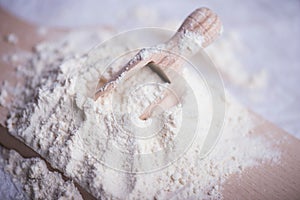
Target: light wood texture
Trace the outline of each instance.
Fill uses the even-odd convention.
[[[277,127],[273,124],[253,113],[252,118],[256,125],[252,132],[255,134],[266,137],[268,140],[272,142],[273,146],[279,149],[281,153],[280,163],[263,163],[258,167],[247,169],[241,174],[235,174],[230,176],[224,185],[224,189],[222,193],[225,199],[251,199],[274,200],[284,200],[282,199],[296,200],[300,200],[300,140],[299,140]]]
[[[269,122],[254,114],[253,115],[253,119],[257,123],[256,127],[253,131],[254,134],[258,134],[265,137],[281,150],[282,154],[280,164],[275,164],[265,163],[255,168],[247,169],[241,174],[235,174],[229,177],[226,183],[224,184],[223,195],[225,199],[283,199],[300,199],[300,141]],[[0,32],[1,36],[0,45],[0,56],[13,52],[19,49],[24,49],[28,50],[32,49],[33,45],[44,39],[36,33],[35,27],[19,20],[0,9]],[[8,148],[12,148],[16,150],[25,157],[35,157],[39,155],[33,151],[28,147],[13,137],[8,134],[6,129],[2,127],[0,129],[0,144]],[[12,79],[13,71],[12,66],[0,59],[0,81]],[[10,33],[15,33],[19,38],[19,42],[16,46],[9,44],[3,40],[4,36]],[[85,199],[93,199],[93,197],[77,185],[79,188],[81,193]],[[58,34],[65,31],[56,31],[50,30],[47,36]]]

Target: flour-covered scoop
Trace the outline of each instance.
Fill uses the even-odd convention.
[[[166,42],[149,48],[144,48],[141,50],[131,59],[108,81],[101,87],[96,89],[95,100],[116,88],[121,81],[128,78],[144,66],[150,67],[155,72],[166,82],[171,83],[176,80],[174,73],[170,73],[170,71],[174,70],[180,74],[183,58],[191,57],[201,49],[206,47],[218,38],[222,30],[222,25],[219,17],[208,8],[198,8],[187,17],[174,36]],[[144,112],[140,117],[142,119],[147,119],[151,114],[152,109],[158,104],[162,104],[163,103],[168,106],[172,106],[172,102],[167,100],[168,92],[166,91],[164,95],[166,98],[161,98],[154,101]]]
[[[101,87],[96,89],[95,100],[117,87],[118,83],[122,80],[126,80],[126,78],[133,74],[141,68],[147,65],[154,71],[164,80],[168,83],[174,81],[165,73],[165,69],[170,67],[179,70],[181,62],[181,57],[192,57],[199,49],[204,48],[213,42],[220,35],[222,28],[221,22],[218,16],[209,9],[207,8],[198,8],[187,17],[174,36],[168,42],[149,48],[145,48],[141,50],[131,59],[108,81]]]

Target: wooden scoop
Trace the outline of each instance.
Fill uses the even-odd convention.
[[[168,42],[149,48],[145,48],[141,50],[131,59],[107,82],[101,87],[96,89],[95,100],[116,88],[118,84],[122,79],[127,79],[130,75],[147,65],[167,82],[172,82],[172,77],[169,77],[165,70],[168,68],[172,68],[178,71],[182,62],[182,57],[191,57],[202,48],[204,48],[213,42],[221,34],[222,28],[221,22],[218,16],[209,9],[207,8],[198,8],[187,17],[174,36]]]

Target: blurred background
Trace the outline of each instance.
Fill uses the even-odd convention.
[[[224,77],[226,87],[246,106],[300,139],[300,91],[298,84],[300,84],[300,0],[255,0],[251,1],[231,0],[222,1],[212,0],[189,0],[185,1],[175,0],[156,1],[136,0],[127,1],[117,0],[106,1],[100,0],[43,0],[0,0],[0,6],[11,13],[40,27],[53,28],[59,27],[68,28],[101,27],[108,27],[118,32],[140,27],[160,27],[175,30],[186,16],[197,7],[206,6],[218,13],[224,23],[224,34],[216,43],[207,49],[207,53],[211,56]]]

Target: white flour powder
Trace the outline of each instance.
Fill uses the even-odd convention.
[[[45,162],[39,158],[26,159],[22,157],[16,152],[12,150],[10,151],[0,147],[0,164],[4,167],[4,171],[12,175],[14,184],[22,183],[24,192],[20,192],[19,196],[11,196],[5,198],[14,199],[58,199],[62,200],[75,199],[82,199],[81,195],[77,189],[71,181],[64,181],[60,173],[54,172],[50,172],[47,167]]]
[[[162,95],[162,88],[166,86],[150,69],[144,68],[133,78],[127,80],[112,94],[94,101],[93,99],[98,80],[104,69],[119,53],[129,48],[130,43],[121,40],[116,46],[106,46],[96,49],[96,53],[81,57],[73,58],[75,54],[81,53],[81,49],[70,44],[80,44],[78,37],[68,36],[62,42],[42,44],[37,48],[37,52],[31,55],[26,67],[20,67],[19,72],[25,79],[25,84],[20,84],[15,91],[7,84],[2,88],[0,102],[9,108],[10,116],[7,123],[10,133],[34,149],[54,167],[78,183],[97,198],[128,199],[215,199],[222,198],[222,185],[230,174],[242,172],[245,168],[255,166],[266,160],[278,160],[280,155],[265,138],[252,134],[251,130],[254,126],[249,113],[227,94],[225,101],[227,111],[222,136],[213,151],[204,159],[199,159],[204,135],[207,131],[211,120],[212,110],[208,92],[204,83],[194,80],[186,70],[183,75],[192,83],[194,91],[199,96],[198,100],[200,117],[198,137],[184,155],[167,167],[150,173],[139,174],[123,172],[119,170],[134,171],[138,168],[147,168],[149,164],[140,162],[140,155],[153,153],[160,149],[167,147],[177,148],[176,137],[181,126],[183,109],[189,100],[191,94],[187,93],[182,99],[182,104],[169,109],[153,116],[153,123],[162,124],[161,131],[157,136],[147,140],[139,140],[129,135],[133,128],[132,122],[144,127],[148,123],[137,118],[151,102]],[[125,59],[121,59],[105,72],[103,79],[109,79]],[[156,157],[150,162],[151,167],[159,168],[159,163],[168,157],[168,151],[164,157]],[[118,147],[118,150],[127,153],[125,157],[114,157],[114,147]],[[198,116],[193,113],[187,116],[187,121],[192,124]],[[7,101],[7,96],[19,96],[11,105]],[[86,33],[86,40],[92,41],[92,33]],[[139,89],[140,81],[148,83]],[[94,42],[99,42],[99,38],[94,38]],[[61,64],[67,57],[71,58]],[[149,84],[153,82],[160,84]]]
[[[263,88],[267,86],[268,78],[267,70],[263,69],[255,73],[248,69],[248,71],[242,66],[241,62],[238,58],[238,52],[245,52],[245,48],[240,41],[239,34],[233,31],[234,32],[228,32],[226,36],[219,40],[213,45],[207,47],[206,51],[213,60],[221,72],[228,81],[236,86],[250,89],[254,89],[258,90]]]

